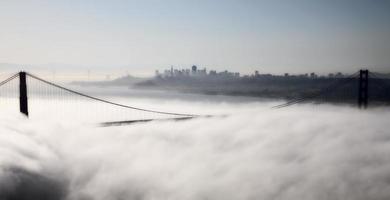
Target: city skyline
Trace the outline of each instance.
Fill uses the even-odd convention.
[[[349,74],[344,74],[341,72],[336,72],[325,74],[318,74],[315,72],[298,73],[292,74],[286,72],[282,74],[273,74],[256,70],[254,72],[247,74],[242,74],[239,72],[224,70],[219,71],[214,69],[208,69],[205,67],[201,68],[196,65],[193,65],[189,68],[176,68],[172,65],[170,69],[158,70],[155,71],[155,77],[165,78],[174,77],[182,78],[191,77],[196,77],[200,78],[205,77],[215,77],[219,76],[221,78],[242,78],[259,77],[257,78],[264,77],[276,77],[280,76],[287,77],[310,78],[343,78]]]

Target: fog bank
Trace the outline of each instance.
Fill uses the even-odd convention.
[[[161,199],[193,200],[204,199],[284,199],[288,200],[337,199],[365,200],[370,199],[390,199],[390,134],[388,128],[390,113],[388,109],[380,109],[361,111],[351,108],[332,106],[300,106],[278,110],[269,110],[256,107],[252,104],[247,107],[240,105],[242,112],[223,118],[209,118],[175,122],[152,122],[129,126],[100,128],[95,126],[75,123],[55,122],[46,123],[42,120],[26,120],[22,116],[10,117],[0,116],[0,199],[29,199],[22,194],[47,195],[41,199],[102,199],[140,199],[144,200]]]

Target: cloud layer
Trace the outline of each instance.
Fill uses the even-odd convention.
[[[279,110],[270,110],[258,109],[252,104],[238,106],[243,112],[223,118],[211,118],[177,122],[155,122],[127,126],[102,128],[74,123],[45,123],[40,120],[27,120],[22,117],[0,117],[0,194],[0,199],[34,192],[38,195],[47,193],[46,199],[140,199],[144,200],[161,199],[193,200],[202,199],[284,199],[288,200],[317,199],[349,199],[353,200],[382,199],[390,199],[390,134],[388,129],[389,109],[380,109],[361,111],[350,108],[331,106],[301,106]]]

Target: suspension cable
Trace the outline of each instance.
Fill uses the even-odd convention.
[[[337,81],[332,84],[321,90],[316,93],[303,97],[294,99],[285,103],[278,105],[272,107],[272,109],[278,109],[290,106],[306,101],[306,100],[315,98],[320,96],[326,93],[330,90],[336,86],[340,85],[344,85],[348,83],[355,78],[356,78],[357,72],[355,72],[355,73],[347,77]]]
[[[13,75],[6,79],[1,82],[0,83],[0,87],[9,82],[15,78],[19,76],[19,73],[17,73]]]
[[[72,90],[59,85],[45,80],[34,75],[29,73],[25,73],[32,78],[33,78],[42,82],[55,87],[69,92],[83,97],[87,98],[104,103],[110,104],[116,106],[131,109],[136,110],[153,113],[162,114],[179,116],[184,117],[182,116],[189,117],[200,117],[200,115],[189,114],[177,113],[167,112],[152,110],[135,107],[117,103],[106,100],[88,95],[83,93]]]

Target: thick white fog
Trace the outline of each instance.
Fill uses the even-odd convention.
[[[204,118],[181,121],[150,122],[118,127],[98,127],[93,124],[76,121],[49,120],[51,116],[32,119],[27,119],[20,115],[8,115],[2,112],[0,118],[0,199],[14,198],[35,199],[100,200],[111,199],[135,199],[144,200],[167,199],[187,200],[210,199],[230,200],[245,199],[306,200],[345,199],[349,200],[390,199],[390,136],[389,125],[390,113],[388,108],[380,108],[364,111],[349,107],[325,105],[303,105],[277,110],[268,109],[275,102],[244,102],[228,101],[223,103],[215,101],[168,100],[141,98],[134,101],[141,106],[148,104],[155,108],[186,112],[191,111],[202,114],[230,114],[226,117]],[[45,193],[45,198],[38,197]],[[33,195],[27,197],[22,194]]]

